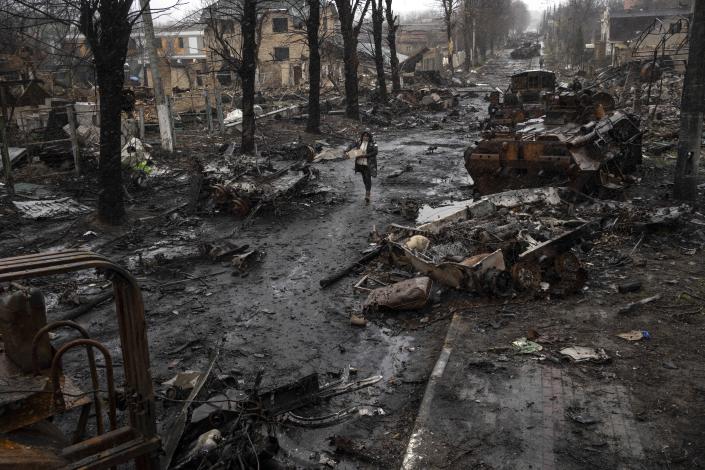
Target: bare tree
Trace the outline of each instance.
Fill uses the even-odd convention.
[[[678,147],[678,156],[675,175],[674,198],[694,201],[697,197],[698,172],[701,148],[701,138],[703,126],[703,117],[705,98],[705,57],[702,52],[705,48],[705,2],[696,0],[689,32],[689,54],[681,101],[679,142]]]
[[[255,151],[255,132],[256,126],[254,110],[256,72],[261,28],[267,13],[258,14],[258,10],[264,10],[264,0],[219,0],[204,9],[203,18],[206,24],[211,42],[208,47],[221,61],[228,65],[228,69],[236,71],[241,81],[242,87],[242,110],[243,114],[241,148],[243,153],[251,153]]]
[[[510,32],[516,35],[523,33],[529,25],[530,21],[530,14],[527,5],[521,0],[512,0],[510,8]]]
[[[131,11],[133,0],[15,0],[15,5],[22,6],[24,18],[30,16],[39,21],[62,23],[78,29],[84,36],[87,44],[92,51],[100,98],[100,143],[99,172],[100,190],[98,204],[98,215],[105,223],[120,224],[125,218],[120,151],[121,147],[121,112],[123,105],[124,66],[132,27],[139,17],[140,11]]]
[[[384,63],[384,55],[382,45],[383,32],[384,14],[383,0],[371,0],[372,10],[372,18],[374,53],[377,78],[377,86],[380,99],[384,104],[388,101],[385,76]]]
[[[392,82],[392,90],[396,95],[401,89],[401,84],[399,68],[399,62],[396,51],[396,32],[399,27],[399,17],[394,15],[392,8],[392,0],[385,0],[385,13],[387,24],[387,41],[390,52],[390,66]]]
[[[346,116],[353,119],[359,119],[358,78],[358,67],[359,63],[357,50],[358,38],[365,17],[370,4],[370,0],[335,0],[339,15],[343,42],[343,48],[345,75]]]
[[[447,39],[449,59],[449,65],[452,72],[454,70],[453,55],[454,53],[453,36],[457,21],[456,13],[460,5],[461,0],[439,0],[442,11],[444,24],[445,26]]]
[[[319,36],[320,20],[321,16],[320,11],[320,0],[307,0],[308,8],[308,15],[306,23],[307,35],[307,40],[309,55],[309,86],[308,105],[307,132],[320,134],[320,94],[321,62]]]

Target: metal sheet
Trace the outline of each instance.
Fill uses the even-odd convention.
[[[12,201],[17,209],[25,218],[34,219],[53,218],[55,219],[68,217],[87,213],[93,210],[89,207],[81,204],[70,198],[28,201]]]

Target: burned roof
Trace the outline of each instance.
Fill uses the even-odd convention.
[[[217,0],[212,3],[201,10],[201,21],[207,20],[212,14],[222,19],[236,19],[242,8],[242,0]],[[304,0],[262,0],[257,3],[258,9],[262,11],[266,10],[273,11],[285,11],[294,17],[300,17],[307,14],[308,10],[308,3]],[[320,0],[320,4],[322,8],[332,8],[337,15],[337,10],[333,1],[324,0]]]
[[[681,9],[668,9],[666,10],[634,11],[614,12],[610,12],[609,21],[609,40],[613,42],[625,42],[636,38],[643,31],[650,27],[655,19],[660,19],[676,17],[689,16],[690,11]]]

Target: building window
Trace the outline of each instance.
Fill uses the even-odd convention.
[[[183,49],[184,47],[184,39],[180,37],[178,39],[178,48]]]
[[[273,18],[273,32],[276,33],[283,33],[288,31],[288,19],[286,18]]]
[[[274,59],[277,61],[281,61],[288,60],[289,58],[289,48],[287,47],[275,47],[274,50]]]

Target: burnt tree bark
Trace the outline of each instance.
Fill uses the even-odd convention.
[[[321,65],[319,37],[320,15],[320,0],[307,0],[309,9],[307,21],[307,39],[309,54],[309,84],[308,107],[308,115],[306,132],[320,134],[320,91]]]
[[[390,67],[392,83],[392,92],[396,94],[401,91],[401,84],[399,66],[399,62],[396,50],[396,32],[399,28],[398,17],[394,16],[392,8],[392,0],[385,0],[386,5],[385,13],[387,24],[387,41],[390,52]]]
[[[675,199],[688,200],[695,200],[697,196],[697,189],[698,171],[700,156],[700,143],[703,126],[703,114],[705,103],[705,56],[702,52],[705,48],[705,2],[697,0],[694,4],[693,16],[689,33],[689,54],[681,101],[679,142],[673,195]]]
[[[98,215],[101,220],[110,224],[118,224],[124,221],[125,216],[121,164],[121,123],[122,91],[124,79],[124,68],[132,25],[130,18],[130,10],[133,0],[103,0],[96,6],[94,2],[82,0],[79,5],[80,14],[79,21],[79,30],[86,38],[94,57],[100,100],[100,137],[99,180],[101,188],[98,203]]]
[[[358,76],[358,68],[359,64],[357,50],[358,38],[362,23],[370,4],[370,0],[366,0],[362,8],[360,17],[356,23],[355,17],[360,6],[362,0],[335,0],[338,11],[343,42],[343,52],[345,76],[346,112],[346,117],[354,119],[359,119]]]
[[[254,108],[257,50],[257,0],[243,0],[243,7],[241,24],[242,44],[242,62],[239,72],[242,83],[242,110],[243,114],[242,133],[242,139],[241,144],[243,153],[251,153],[255,151],[255,119]]]
[[[388,99],[386,85],[384,65],[384,56],[382,48],[383,30],[384,15],[383,10],[383,0],[371,0],[372,10],[373,37],[375,61],[378,91],[380,99],[383,103],[387,103]]]

